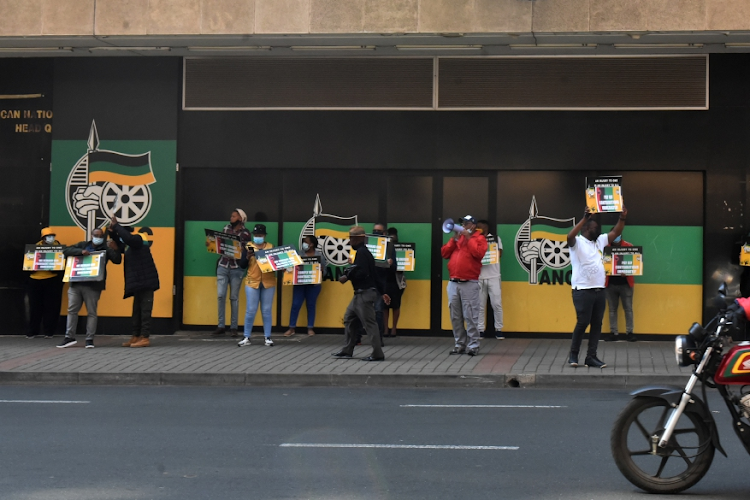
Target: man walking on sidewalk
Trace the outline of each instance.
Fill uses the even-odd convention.
[[[618,222],[609,233],[602,234],[598,223],[593,219],[587,206],[584,216],[568,234],[567,238],[572,268],[572,276],[571,281],[573,302],[576,312],[577,321],[573,334],[568,364],[577,368],[580,348],[585,330],[590,325],[588,348],[584,364],[588,367],[603,368],[607,365],[597,358],[598,343],[601,333],[601,326],[606,304],[605,293],[605,283],[606,275],[603,262],[603,249],[622,233],[627,215],[627,209],[623,207]]]
[[[110,233],[115,240],[120,242],[120,251],[124,253],[125,260],[124,265],[124,299],[133,296],[132,323],[132,335],[130,340],[122,344],[125,347],[137,348],[150,346],[150,335],[151,321],[155,291],[159,289],[159,276],[151,252],[147,234],[143,233],[133,234],[133,228],[119,225],[117,218],[113,216],[111,220]]]
[[[465,353],[473,356],[478,354],[480,340],[478,327],[480,304],[480,292],[479,277],[482,266],[481,262],[487,250],[487,241],[481,230],[477,230],[476,221],[470,214],[461,219],[463,231],[454,235],[441,249],[441,254],[444,259],[449,259],[448,266],[450,279],[448,286],[449,307],[455,343],[449,354],[461,354]]]

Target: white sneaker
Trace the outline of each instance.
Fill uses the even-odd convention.
[[[273,346],[274,344],[270,337],[266,337],[265,340],[265,346]]]
[[[245,346],[249,346],[251,344],[250,339],[249,337],[244,337],[238,344],[239,347]]]

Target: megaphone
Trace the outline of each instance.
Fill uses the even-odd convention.
[[[461,225],[455,224],[452,218],[447,218],[442,225],[442,229],[444,233],[456,232],[457,234],[461,234],[465,231]]]

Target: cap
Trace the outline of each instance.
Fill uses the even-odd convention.
[[[56,235],[55,231],[50,227],[46,227],[41,230],[41,237],[49,236],[50,235]]]
[[[256,224],[253,229],[252,232],[254,234],[259,234],[266,235],[267,233],[266,226],[263,224]]]
[[[361,226],[352,226],[349,231],[349,235],[352,236],[358,236],[362,235],[362,236],[366,234],[364,228]]]
[[[476,221],[474,217],[470,215],[467,215],[459,219],[463,222],[470,222],[474,224],[476,223]]]
[[[244,210],[240,209],[241,208],[236,208],[235,210],[239,215],[241,218],[242,223],[247,222],[247,216]]]

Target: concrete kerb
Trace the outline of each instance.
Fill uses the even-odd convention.
[[[70,372],[7,372],[0,372],[0,385],[44,384],[65,385],[100,385],[241,386],[264,387],[341,387],[362,388],[366,387],[395,388],[545,388],[622,389],[629,390],[648,385],[661,384],[683,386],[687,378],[681,374],[669,375],[545,374],[433,375],[415,374],[326,374],[244,373],[182,373],[152,372],[130,373]]]

